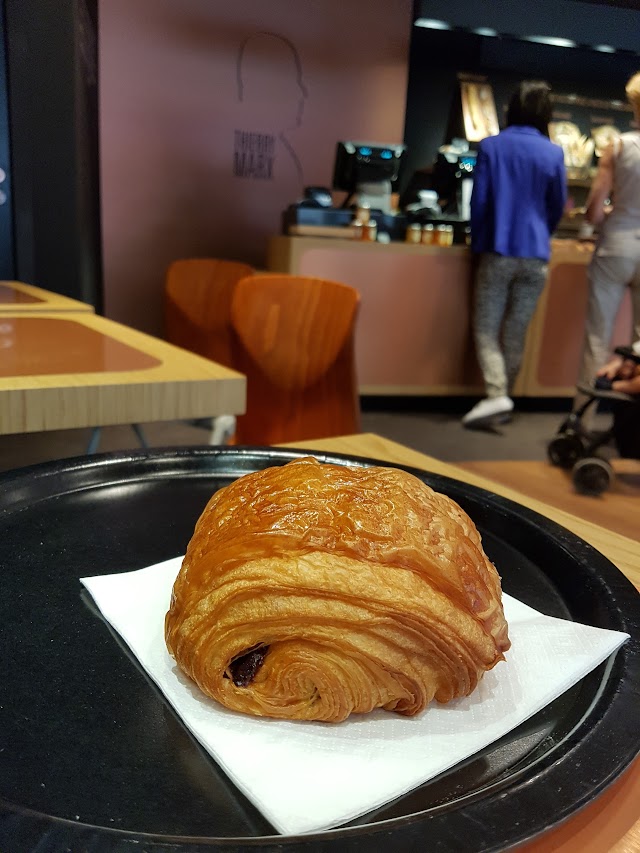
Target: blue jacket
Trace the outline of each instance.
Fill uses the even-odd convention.
[[[479,143],[471,202],[471,247],[474,252],[494,252],[504,256],[549,259],[550,238],[562,215],[567,195],[567,185],[562,149],[533,127],[513,125],[496,135],[486,138]]]

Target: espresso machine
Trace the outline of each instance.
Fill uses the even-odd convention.
[[[367,205],[373,210],[378,210],[385,214],[392,214],[392,193],[398,181],[401,166],[405,159],[406,147],[401,144],[383,145],[376,143],[346,141],[337,143],[332,188],[349,192],[348,201],[354,201],[358,205]]]
[[[462,222],[468,222],[470,218],[470,204],[473,185],[473,175],[477,157],[477,152],[469,150],[467,142],[462,145],[453,143],[442,147],[438,150],[437,158],[433,167],[432,186],[437,193],[443,213]]]

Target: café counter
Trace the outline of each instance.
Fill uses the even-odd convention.
[[[471,314],[474,258],[467,246],[455,245],[449,247],[393,242],[387,244],[328,237],[274,236],[269,243],[267,262],[268,270],[330,279],[352,285],[362,296],[356,336],[356,361],[361,395],[468,395],[482,393],[482,383],[471,334]],[[586,272],[593,246],[570,239],[554,239],[547,281],[527,336],[522,368],[513,392],[515,396],[546,397],[571,397],[574,392],[580,361],[588,292]],[[617,320],[612,345],[630,344],[631,304],[627,293]]]

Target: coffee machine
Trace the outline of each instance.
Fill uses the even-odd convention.
[[[477,156],[475,151],[470,150],[466,142],[455,141],[449,145],[442,146],[438,151],[437,158],[433,168],[432,186],[437,193],[444,213],[461,221],[468,222],[470,218],[470,203],[473,184],[473,177]]]
[[[398,181],[401,166],[405,157],[406,149],[404,145],[383,145],[376,143],[346,141],[337,143],[332,188],[349,192],[348,202],[352,200],[358,205],[367,205],[373,210],[379,210],[387,215],[392,213],[392,193]]]

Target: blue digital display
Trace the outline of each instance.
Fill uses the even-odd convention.
[[[371,157],[373,154],[373,149],[368,146],[360,146],[357,150],[357,154],[361,157]],[[391,160],[394,156],[392,151],[388,149],[379,150],[379,155],[380,159],[387,160]]]
[[[461,157],[458,163],[462,166],[474,166],[476,161],[476,157]]]
[[[347,140],[337,142],[332,187],[354,193],[360,183],[382,182],[396,186],[402,161],[406,152],[405,146],[389,142],[379,144],[374,141],[363,140],[355,142]]]

